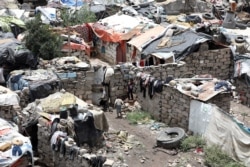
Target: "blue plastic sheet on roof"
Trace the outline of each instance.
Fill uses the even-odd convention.
[[[75,7],[75,6],[79,7],[84,5],[83,1],[81,0],[61,0],[61,3],[67,6],[71,7]]]

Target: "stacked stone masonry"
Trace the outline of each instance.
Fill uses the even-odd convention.
[[[52,148],[49,138],[50,138],[50,122],[47,120],[41,117],[40,119],[39,117],[38,130],[38,141],[39,141],[38,145],[39,157],[41,162],[47,162],[47,166],[53,167],[53,166],[57,167],[61,166],[66,167],[90,167],[90,165],[88,162],[87,158],[84,158],[84,154],[88,153],[85,151],[80,151],[73,157],[70,156],[70,151],[72,147],[72,145],[65,145],[65,154],[60,153],[60,151],[53,151]],[[80,147],[79,150],[81,150]]]

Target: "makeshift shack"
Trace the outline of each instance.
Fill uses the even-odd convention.
[[[12,90],[15,91],[19,92],[19,93],[21,97],[21,106],[24,106],[33,101],[36,99],[38,99],[46,97],[50,94],[55,92],[61,88],[60,81],[60,80],[56,74],[56,73],[51,70],[47,69],[49,70],[37,69],[39,70],[16,70],[11,72],[9,78],[7,82],[7,87]]]
[[[136,62],[137,59],[141,59],[136,56],[137,55],[133,55],[133,49],[127,48],[126,42],[133,37],[137,35],[142,31],[156,26],[154,22],[148,18],[137,15],[131,16],[121,13],[116,13],[116,14],[105,18],[100,20],[96,23],[92,24],[91,27],[93,31],[95,36],[97,37],[93,42],[97,52],[103,59],[112,64],[116,64],[124,62]]]
[[[31,133],[37,133],[38,142],[38,146],[37,146],[39,153],[43,159],[42,161],[47,162],[53,162],[59,165],[65,163],[67,164],[68,158],[70,157],[72,161],[69,162],[77,164],[79,162],[75,157],[81,154],[84,159],[84,152],[79,152],[76,150],[83,149],[87,149],[94,146],[97,147],[101,144],[103,139],[102,134],[103,132],[108,131],[109,127],[106,117],[103,111],[98,108],[88,104],[70,93],[63,91],[55,93],[43,99],[37,100],[35,102],[31,103],[25,108],[23,109],[22,114],[26,114],[20,122],[37,122],[38,130]],[[58,147],[59,141],[62,147]],[[48,146],[48,139],[50,140],[50,144]],[[61,156],[65,157],[61,159],[58,158]],[[59,140],[55,140],[58,136]],[[30,124],[24,124],[28,126]],[[81,162],[81,164],[85,162]]]

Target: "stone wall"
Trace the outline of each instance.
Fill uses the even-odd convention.
[[[106,42],[101,41],[103,40],[98,39],[96,42],[96,49],[97,53],[100,57],[102,59],[106,61],[112,65],[115,65],[116,63],[116,49],[118,45],[118,43]],[[104,50],[102,49],[104,46],[105,50],[105,52],[103,52]]]
[[[185,61],[186,65],[180,71],[180,73],[184,74],[188,72],[188,73],[192,73],[196,75],[203,74],[211,74],[213,77],[221,79],[228,79],[230,78],[233,71],[234,64],[233,59],[230,48],[224,48],[226,49],[211,50],[196,52],[193,53],[186,57],[183,61]]]
[[[216,105],[220,108],[224,110],[224,111],[229,113],[230,111],[230,107],[231,97],[232,99],[231,93],[221,93],[215,96],[211,99],[207,101],[207,103],[211,103]]]
[[[194,75],[211,74],[213,77],[221,79],[228,79],[233,71],[233,62],[231,58],[231,53],[230,49],[226,48],[227,49],[211,50],[197,52],[193,53],[185,58],[184,60],[177,63],[165,64],[157,66],[139,67],[132,70],[136,73],[138,71],[149,74],[157,79],[164,80],[170,76],[176,78],[189,77],[193,77]],[[157,92],[151,100],[148,95],[144,98],[139,86],[139,81],[137,80],[135,95],[137,97],[137,101],[140,103],[144,110],[150,112],[152,116],[156,119],[164,122],[173,126],[179,126],[184,128],[188,127],[189,114],[191,98],[187,96],[172,88],[164,87],[164,91],[160,94]],[[126,97],[126,83],[128,82],[124,81],[123,75],[120,70],[115,70],[114,78],[111,83],[111,101],[112,103],[117,96]],[[206,103],[211,103],[215,104],[227,112],[229,112],[230,107],[231,95],[227,93],[225,94],[220,94],[207,101]]]
[[[65,74],[70,73],[76,73],[76,77],[71,78],[67,78],[61,79],[62,87],[62,88],[78,97],[78,98],[86,100],[92,100],[92,90],[91,92],[92,86],[92,77],[94,73],[93,71],[69,71],[66,70],[61,72]]]
[[[127,91],[126,83],[127,83],[124,79],[123,75],[119,69],[116,69],[112,80],[110,82],[110,97],[111,103],[115,103],[114,102],[117,96],[118,97],[125,97],[126,95],[126,89]]]
[[[168,86],[164,86],[163,91],[160,93],[155,93],[152,99],[147,95],[146,98],[143,97],[141,92],[140,91],[137,93],[138,99],[144,111],[146,111],[150,113],[154,118],[155,119],[163,122],[171,126],[178,126],[183,128],[186,129],[188,128],[190,107],[191,100],[194,100],[191,97],[184,94],[180,92],[176,89],[172,87]],[[229,112],[230,106],[230,97],[231,99],[230,93],[222,93],[224,94],[219,94],[215,96],[209,100],[203,103],[210,103],[215,104],[220,108],[224,109],[224,111]]]
[[[177,63],[163,64],[158,66],[154,66],[140,67],[132,70],[135,72],[140,71],[151,75],[155,77],[156,79],[160,79],[164,80],[168,77],[180,78],[187,77],[192,77],[195,75],[210,74],[214,77],[220,79],[229,79],[232,73],[233,69],[233,61],[231,57],[231,53],[230,49],[226,48],[224,49],[214,50],[210,50],[198,52],[193,53],[185,58],[184,60]],[[114,80],[112,80],[111,85],[111,95],[113,100],[117,96],[122,96],[126,95],[126,81],[125,83],[122,74],[120,70],[115,70]]]
[[[66,167],[90,167],[90,166],[86,157],[84,156],[88,155],[86,150],[84,149],[80,150],[82,149],[79,148],[79,152],[75,155],[73,159],[70,156],[70,150],[72,147],[72,145],[65,145],[65,155],[64,155],[59,152],[53,151],[50,142],[49,138],[50,134],[50,122],[44,118],[40,117],[42,118],[39,118],[38,129],[38,143],[39,161],[42,162],[46,162],[46,165],[50,167],[57,167],[61,166]],[[78,148],[79,147],[75,146],[76,147]]]

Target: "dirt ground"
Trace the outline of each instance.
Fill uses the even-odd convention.
[[[120,119],[116,119],[116,112],[104,112],[107,117],[110,127],[109,133],[105,134],[106,138],[106,146],[97,151],[97,154],[103,155],[107,157],[107,159],[113,160],[114,162],[112,167],[205,167],[204,162],[204,153],[197,153],[196,150],[191,150],[188,152],[183,153],[183,152],[176,150],[168,150],[160,148],[155,148],[156,144],[156,139],[160,131],[165,126],[161,126],[158,128],[152,128],[152,125],[161,124],[157,122],[152,122],[152,121],[147,124],[131,125],[126,118]],[[245,113],[250,115],[250,111],[249,107],[239,104],[234,101],[231,101],[231,112],[237,119],[245,124],[245,125],[250,127],[250,118],[248,115],[243,118],[242,113]],[[119,139],[119,132],[127,132],[127,138],[131,137],[133,139],[131,143],[126,143],[126,141]],[[40,167],[43,165],[36,165],[36,167]]]
[[[156,145],[156,138],[160,130],[160,129],[156,130],[151,128],[153,124],[139,125],[133,125],[129,124],[126,118],[121,119],[117,119],[115,112],[107,112],[106,115],[108,119],[110,125],[110,129],[109,133],[116,133],[120,131],[127,131],[129,135],[133,135],[137,139],[140,144],[134,145],[128,149],[122,144],[118,144],[115,142],[110,142],[111,147],[117,149],[111,153],[107,153],[107,158],[115,160],[114,166],[145,167],[168,167],[172,166],[181,167],[204,167],[204,158],[203,153],[196,153],[194,149],[186,153],[181,152],[177,150],[167,150],[153,147]],[[231,112],[239,121],[243,122],[246,126],[250,125],[250,115],[250,111],[249,107],[239,104],[232,100],[231,105]],[[247,116],[243,119],[242,113],[249,114],[249,116]]]

